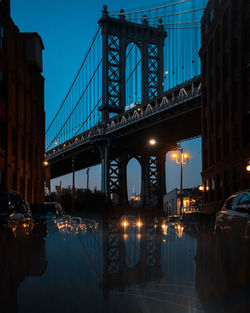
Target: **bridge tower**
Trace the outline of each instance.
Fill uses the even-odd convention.
[[[163,91],[163,55],[164,41],[167,34],[164,30],[161,19],[157,28],[149,26],[145,15],[141,24],[126,21],[124,10],[120,10],[119,19],[110,17],[106,5],[103,6],[102,17],[98,22],[102,30],[102,53],[103,57],[102,82],[102,106],[99,108],[102,113],[102,121],[103,125],[107,125],[110,113],[120,113],[124,112],[126,102],[125,92],[126,88],[125,83],[126,55],[127,46],[131,43],[135,43],[139,49],[141,54],[141,88],[142,102],[153,98]]]
[[[104,127],[108,124],[110,117],[110,113],[115,113],[119,114],[124,112],[126,104],[126,84],[125,80],[126,72],[126,51],[129,44],[133,43],[139,48],[141,56],[141,86],[142,104],[158,96],[163,90],[163,81],[164,77],[163,68],[163,57],[164,41],[167,35],[160,19],[157,27],[153,27],[149,26],[146,16],[143,16],[141,24],[127,21],[123,10],[120,10],[119,18],[110,17],[107,6],[103,6],[103,14],[98,23],[102,30],[102,52],[103,58],[102,62],[103,66],[102,73],[102,105],[99,109],[102,113],[102,123]],[[126,168],[128,160],[128,151],[115,151],[115,145],[107,139],[101,146],[102,172],[102,191],[110,197],[117,200],[118,203],[123,204],[127,203],[127,185]],[[155,162],[158,174],[154,177],[156,170],[153,169],[150,156],[144,156],[140,153],[142,172],[142,206],[152,206],[151,195],[156,188],[159,192],[158,199],[155,201],[156,205],[160,205],[162,196],[165,188],[165,175],[160,174],[165,172],[165,162],[161,162],[157,162],[162,158],[155,158]],[[158,166],[161,163],[161,170]]]

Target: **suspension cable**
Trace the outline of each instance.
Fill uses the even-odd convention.
[[[164,27],[164,29],[200,29],[202,28],[198,26],[195,26],[191,27]],[[162,24],[163,26],[166,25],[170,25],[168,24]]]
[[[140,59],[134,68],[131,72],[129,76],[126,81],[126,84],[128,82],[135,71],[140,63],[141,63],[141,59]]]
[[[162,18],[175,16],[180,15],[191,13],[204,10],[206,8],[199,8],[197,9],[196,9],[185,11],[173,13],[165,15],[157,16],[148,16],[147,19],[157,19]]]
[[[63,101],[54,117],[46,131],[45,134],[46,135],[53,124],[58,115],[61,110],[71,91],[84,65],[91,50],[93,46],[98,34],[100,30],[100,27],[98,27],[98,29],[90,46],[82,63],[72,84],[71,84],[70,88],[67,93]]]
[[[155,10],[164,8],[173,6],[184,3],[190,0],[181,0],[183,1],[179,1],[174,3],[163,5],[161,6],[148,9],[140,10],[136,11],[120,12],[115,12],[110,14],[110,16],[123,15],[129,15],[134,14],[147,12]]]
[[[102,97],[101,97],[93,108],[92,110],[86,118],[85,120],[74,135],[73,137],[76,137],[74,136],[78,135],[79,132],[87,121],[98,105],[102,99]]]
[[[102,62],[102,59],[101,59],[95,70],[90,79],[84,90],[76,104],[73,109],[64,123],[61,127],[57,134],[54,138],[50,143],[48,147],[46,148],[49,148],[61,132],[64,127],[67,123],[70,118],[80,102],[83,96],[88,88],[96,73]]]
[[[196,24],[201,22],[199,21],[185,21],[187,22],[182,22],[168,23],[160,24],[163,25],[176,25],[191,24]]]

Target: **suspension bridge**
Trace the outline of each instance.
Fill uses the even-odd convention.
[[[83,61],[66,95],[46,130],[46,159],[49,163],[49,178],[53,178],[97,164],[102,164],[101,188],[105,194],[120,203],[127,203],[126,165],[132,157],[136,158],[141,165],[142,171],[141,198],[144,206],[160,205],[162,197],[165,192],[165,160],[166,152],[176,145],[177,141],[197,136],[201,133],[200,117],[201,103],[200,65],[198,53],[200,45],[200,21],[206,2],[202,0],[193,1],[187,0],[171,1],[166,4],[152,8],[131,11],[109,12],[107,6],[103,7],[102,16],[98,22],[99,26]],[[153,148],[146,143],[151,136],[166,144]]]

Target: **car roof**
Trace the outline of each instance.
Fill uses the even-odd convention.
[[[238,191],[229,196],[227,199],[231,199],[229,198],[237,196],[243,193],[245,193],[250,194],[250,189],[246,189],[244,190]]]

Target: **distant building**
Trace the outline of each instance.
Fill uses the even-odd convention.
[[[181,201],[180,196],[181,194],[179,189],[176,188],[166,194],[163,198],[163,208],[164,212],[168,215],[180,215],[180,207]],[[197,197],[197,189],[199,188],[190,188],[186,189],[183,189],[183,208],[182,213],[186,211],[193,210],[197,210],[202,208],[197,205],[193,205],[196,199],[193,197]]]
[[[200,54],[201,62],[202,92],[202,175],[204,191],[204,208],[215,211],[220,209],[225,199],[236,191],[250,187],[250,174],[245,170],[250,157],[250,50],[249,40],[250,36],[250,22],[249,18],[250,4],[249,0],[209,0],[206,7],[201,23],[201,30],[202,34]]]
[[[134,206],[140,206],[141,202],[141,198],[140,195],[136,195],[134,186],[133,185],[133,190],[130,200],[130,204]]]
[[[41,74],[42,70],[42,50],[44,49],[42,41],[40,37],[37,33],[21,33],[10,17],[10,0],[2,0],[0,3],[0,189],[11,189],[22,193],[29,202],[39,202],[44,200],[44,170],[43,166],[44,154],[45,123],[44,102],[44,79]]]

